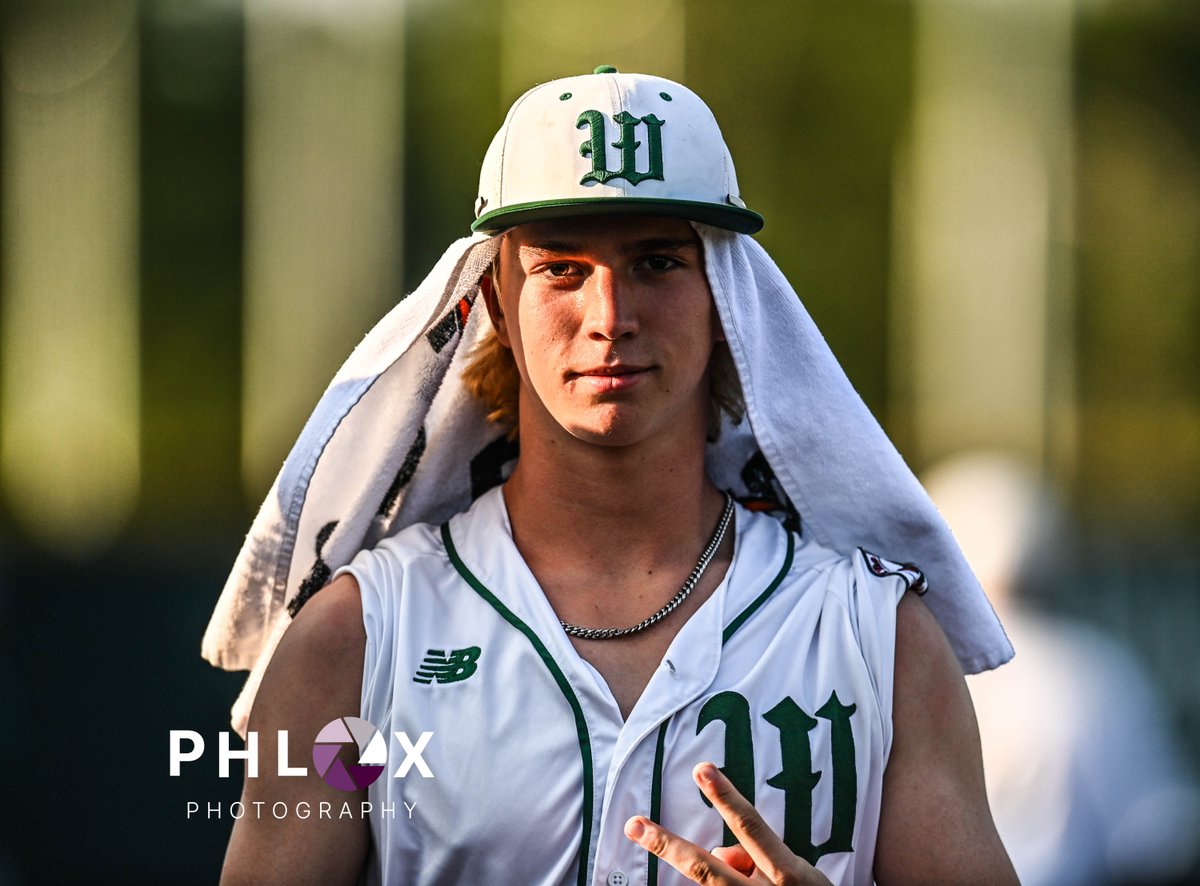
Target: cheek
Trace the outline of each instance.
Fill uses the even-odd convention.
[[[564,343],[570,340],[570,323],[563,314],[544,304],[538,304],[533,298],[525,298],[511,308],[515,312],[506,316],[517,319],[508,323],[510,345],[523,383],[540,399],[550,395],[564,364]]]
[[[725,335],[715,303],[712,306],[710,314],[710,324],[712,332],[712,340],[718,342],[723,342],[727,340]]]
[[[669,302],[664,301],[655,320],[661,340],[670,342],[673,349],[689,363],[699,356],[710,354],[716,342],[726,340],[715,307],[710,301],[707,307],[696,303],[696,299],[688,292]]]
[[[578,327],[569,299],[560,299],[540,301],[529,299],[520,304],[520,339],[524,345],[526,356],[534,359],[543,354],[559,353],[569,345]]]

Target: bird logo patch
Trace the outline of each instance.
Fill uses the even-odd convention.
[[[908,589],[919,595],[923,595],[928,589],[927,581],[922,571],[912,564],[891,561],[860,548],[861,553],[870,572],[879,577],[898,576],[903,579]]]

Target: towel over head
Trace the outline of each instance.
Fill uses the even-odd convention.
[[[203,641],[202,655],[218,667],[252,671],[233,711],[233,727],[243,734],[259,681],[281,636],[300,605],[358,552],[414,523],[445,521],[505,478],[518,456],[517,442],[487,418],[487,408],[467,392],[460,375],[469,353],[493,328],[478,298],[479,282],[496,258],[503,230],[527,222],[585,215],[649,214],[689,219],[701,238],[708,281],[745,401],[745,420],[735,424],[727,418],[705,454],[709,477],[717,487],[773,511],[786,523],[843,554],[862,547],[897,561],[918,565],[926,578],[926,598],[967,674],[998,666],[1011,658],[1012,648],[963,555],[925,492],[854,389],[788,281],[751,234],[764,223],[742,200],[728,149],[710,110],[695,94],[677,82],[603,67],[597,73],[544,83],[517,99],[484,157],[472,235],[453,242],[416,291],[402,298],[355,349],[324,392],[260,509],[217,604]]]

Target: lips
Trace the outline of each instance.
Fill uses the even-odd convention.
[[[632,364],[616,364],[599,366],[573,372],[568,375],[568,380],[578,383],[598,392],[623,391],[632,388],[650,374],[652,367]]]
[[[635,373],[647,371],[649,367],[639,365],[621,364],[607,365],[578,371],[572,374],[579,376],[617,376],[635,374]]]

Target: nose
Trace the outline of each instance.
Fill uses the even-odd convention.
[[[623,280],[618,272],[611,268],[602,266],[596,268],[590,276],[589,283],[584,292],[584,328],[589,338],[598,341],[615,341],[621,338],[636,335],[638,328],[636,297],[627,281]]]

